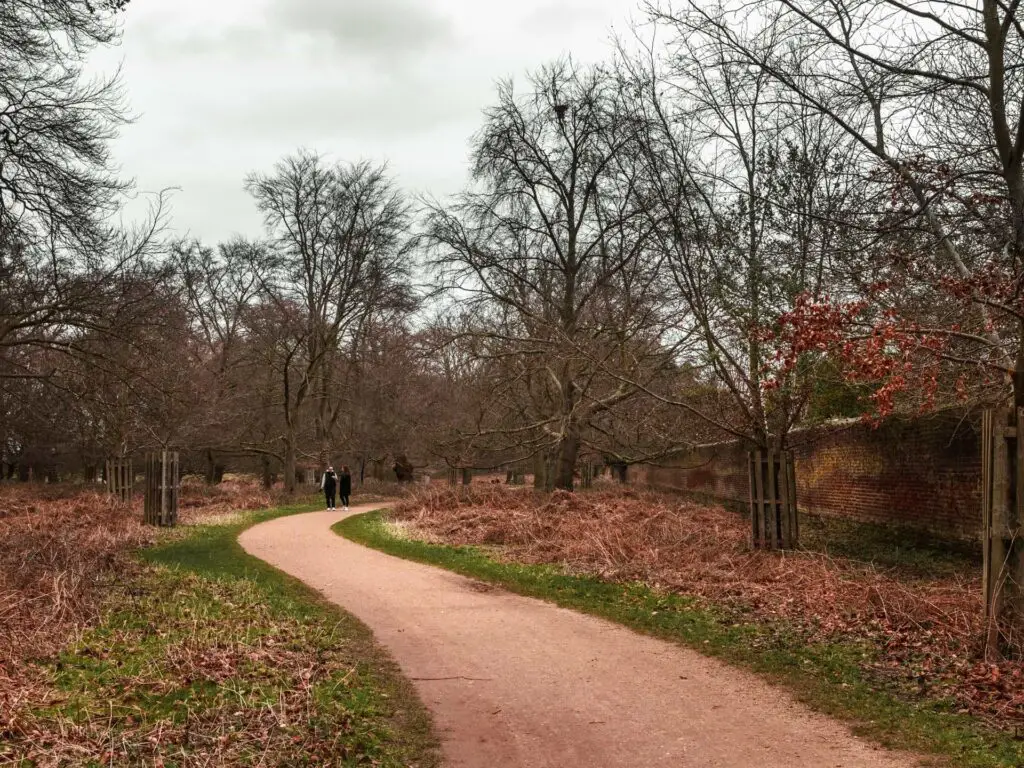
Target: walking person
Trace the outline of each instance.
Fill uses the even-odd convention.
[[[337,476],[332,466],[329,465],[322,477],[321,488],[324,492],[326,497],[327,509],[335,509],[335,501],[337,486]]]
[[[351,492],[351,475],[348,465],[343,465],[339,477],[339,493],[343,509],[347,511],[349,507],[349,499]]]

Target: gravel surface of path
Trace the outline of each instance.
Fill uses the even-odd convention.
[[[491,768],[643,768],[909,768],[920,764],[914,757],[880,749],[852,735],[847,727],[808,709],[755,676],[676,645],[641,635],[613,623],[507,592],[440,569],[400,559],[348,542],[329,529],[347,513],[336,510],[281,518],[255,526],[241,535],[241,544],[249,552],[308,584],[367,624],[413,682],[436,720],[447,766]],[[375,507],[352,508],[348,515],[366,511]]]

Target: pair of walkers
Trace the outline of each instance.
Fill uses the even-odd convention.
[[[328,509],[336,509],[335,499],[337,494],[340,498],[344,510],[348,510],[351,491],[351,475],[347,466],[342,466],[340,473],[336,473],[333,466],[329,466],[322,476],[321,487],[325,494]]]

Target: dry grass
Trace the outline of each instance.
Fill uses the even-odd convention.
[[[805,640],[866,642],[877,651],[865,663],[871,676],[908,694],[954,699],[959,707],[1003,727],[1024,725],[1024,669],[1018,662],[994,666],[979,662],[982,631],[979,573],[945,568],[937,575],[924,576],[909,569],[887,568],[816,552],[770,553],[750,549],[746,522],[736,514],[659,495],[619,490],[577,495],[561,492],[543,496],[499,487],[475,486],[468,489],[429,490],[399,505],[392,517],[448,544],[498,546],[502,556],[526,563],[559,563],[571,570],[617,581],[640,580],[656,588],[698,597],[739,620],[780,621],[796,629]]]
[[[34,671],[25,660],[47,656],[64,646],[95,618],[104,595],[110,588],[124,586],[126,574],[134,572],[128,553],[154,540],[158,532],[141,524],[141,500],[137,497],[131,505],[116,503],[96,488],[70,485],[0,484],[0,727],[4,712],[29,695]],[[181,500],[181,519],[184,524],[210,522],[237,509],[255,509],[270,506],[277,498],[244,478],[232,478],[213,489],[193,482],[184,482]]]

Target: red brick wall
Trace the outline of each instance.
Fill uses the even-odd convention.
[[[947,412],[909,420],[892,418],[876,428],[860,423],[796,432],[791,440],[797,466],[798,507],[806,513],[914,528],[944,535],[975,538],[980,522],[980,451],[979,420],[975,415]],[[678,456],[665,466],[638,466],[632,473],[634,482],[668,490],[684,492],[744,509],[748,502],[746,450],[737,443],[706,446]]]

